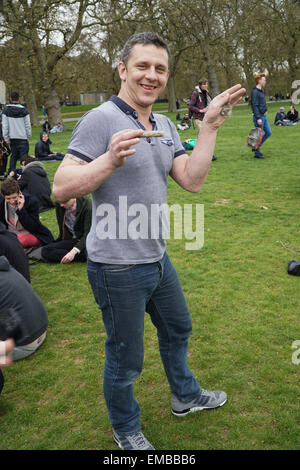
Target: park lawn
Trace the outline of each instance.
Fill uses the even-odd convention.
[[[81,116],[85,113],[100,105],[96,104],[98,105],[81,105],[67,106],[63,106],[61,107],[61,111],[63,119],[68,118],[76,118]],[[154,103],[153,108],[154,111],[157,112],[166,111],[168,108],[168,103],[162,102],[164,103]],[[43,116],[41,110],[38,114],[41,121],[43,120]],[[186,106],[185,102],[182,106]]]
[[[180,419],[173,416],[170,410],[170,391],[159,357],[155,330],[147,314],[145,324],[145,353],[144,370],[135,384],[135,393],[141,407],[142,430],[155,448],[163,450],[250,449],[299,449],[300,412],[299,407],[299,366],[292,361],[292,343],[300,338],[299,317],[300,279],[287,274],[288,260],[300,258],[299,226],[300,172],[299,138],[300,126],[277,128],[272,124],[278,104],[269,106],[269,120],[273,134],[263,147],[264,160],[254,159],[251,150],[244,145],[252,123],[249,106],[239,106],[218,132],[215,155],[219,158],[212,165],[203,189],[197,194],[185,192],[169,178],[168,204],[204,204],[204,245],[200,251],[185,250],[186,240],[168,239],[168,252],[179,274],[193,320],[193,332],[190,339],[189,365],[204,388],[226,390],[229,401],[223,408],[209,412],[199,412]],[[4,371],[6,382],[0,401],[1,449],[115,449],[102,391],[105,331],[86,276],[85,266],[77,264],[63,265],[37,263],[31,265],[32,286],[44,301],[49,315],[49,326],[46,341],[38,352]],[[53,150],[66,152],[74,123],[68,122],[64,133],[51,135]],[[57,235],[57,229],[54,210],[41,214],[42,221]],[[45,166],[51,181],[59,162],[46,162]],[[31,154],[41,129],[34,129],[30,147]],[[183,139],[197,136],[193,128],[180,134]],[[167,114],[175,123],[175,114]]]

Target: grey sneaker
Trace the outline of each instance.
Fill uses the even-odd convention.
[[[172,412],[175,416],[179,417],[183,417],[192,412],[208,409],[213,409],[224,405],[227,400],[227,396],[225,392],[221,391],[208,391],[203,389],[201,395],[195,399],[191,401],[186,403],[182,402],[172,395]]]
[[[113,436],[114,440],[122,450],[155,450],[154,448],[150,443],[144,436],[142,432],[139,432],[127,435],[119,435],[114,429],[113,432]]]

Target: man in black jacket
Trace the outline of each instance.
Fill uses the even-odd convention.
[[[64,156],[64,154],[59,152],[55,153],[56,152],[51,152],[50,147],[51,141],[50,141],[48,133],[44,131],[40,133],[40,141],[36,143],[35,148],[35,154],[36,158],[42,161],[57,160],[63,160]]]
[[[253,148],[255,158],[263,158],[260,148],[265,141],[271,136],[271,129],[267,117],[267,106],[265,97],[264,93],[264,89],[266,84],[266,78],[264,73],[260,73],[255,75],[256,86],[253,87],[251,94],[251,105],[253,113],[253,120],[255,127],[260,127],[264,133],[261,144],[259,148],[255,150]]]
[[[54,241],[53,237],[49,229],[42,224],[39,219],[39,206],[38,199],[34,196],[21,193],[18,183],[12,178],[7,178],[2,184],[1,188],[0,207],[0,221],[5,224],[9,231],[16,233],[20,242],[24,248],[43,245]]]
[[[19,321],[19,330],[15,340],[15,347],[11,354],[12,361],[22,359],[34,353],[42,344],[46,336],[46,332],[48,324],[48,316],[44,305],[41,299],[35,292],[31,285],[25,280],[23,276],[12,267],[5,256],[0,256],[0,296],[1,300],[0,313],[1,322],[5,324],[9,318],[8,313],[15,314]],[[0,329],[0,340],[6,340],[4,329]]]
[[[24,251],[24,250],[17,237],[14,233],[8,231],[5,225],[0,221],[0,256],[5,256],[8,260],[11,266],[13,266],[18,272],[22,274],[27,281],[30,282],[30,274],[28,260]]]
[[[22,173],[18,181],[19,186],[21,191],[36,196],[39,201],[39,212],[46,211],[55,207],[54,203],[51,199],[51,186],[44,167],[42,163],[35,158],[28,156],[26,156],[23,161],[23,157],[21,160]]]

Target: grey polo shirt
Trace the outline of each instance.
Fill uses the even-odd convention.
[[[92,201],[93,213],[91,229],[86,241],[88,256],[93,262],[112,264],[139,264],[155,262],[162,258],[166,247],[164,236],[167,232],[166,224],[167,202],[167,177],[172,167],[173,159],[178,156],[186,153],[181,143],[180,138],[173,123],[166,116],[159,114],[151,114],[152,129],[164,130],[164,137],[148,139],[142,138],[136,146],[136,153],[126,159],[126,163],[118,169],[92,193]],[[131,129],[144,128],[138,120],[138,113],[118,97],[113,96],[110,100],[85,114],[78,122],[74,129],[69,146],[68,152],[88,162],[98,158],[108,151],[112,135],[123,129]]]

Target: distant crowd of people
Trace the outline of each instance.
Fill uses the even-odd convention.
[[[2,109],[1,141],[7,150],[5,163],[0,160],[0,167],[3,181],[0,192],[0,349],[0,393],[4,383],[2,368],[14,361],[25,358],[35,352],[45,340],[48,321],[47,313],[43,302],[33,289],[31,283],[29,264],[30,257],[43,261],[60,263],[87,262],[85,242],[90,229],[92,212],[91,201],[88,197],[73,198],[61,204],[55,203],[51,196],[51,187],[43,162],[51,160],[62,160],[65,154],[51,152],[48,130],[44,128],[40,135],[40,139],[35,146],[35,157],[28,155],[29,147],[28,140],[31,136],[31,125],[28,111],[19,101],[18,92],[12,92],[10,103]],[[52,231],[40,221],[39,213],[55,208],[59,234],[55,241]],[[8,173],[6,173],[7,160],[11,154]],[[19,160],[21,168],[15,168]]]
[[[21,158],[29,154],[29,140],[32,134],[31,127],[30,116],[28,110],[20,102],[19,92],[13,91],[10,96],[10,103],[0,110],[0,178],[9,175],[13,175],[16,170],[16,164]],[[48,121],[44,120],[42,132],[40,134],[40,139],[35,146],[35,157],[40,161],[63,160],[64,154],[60,152],[55,152],[51,151],[50,146],[52,142],[49,138],[49,134],[52,130]],[[9,168],[7,169],[8,156],[10,156]]]
[[[184,131],[190,129],[192,125],[197,131],[197,137],[186,139],[181,143],[186,150],[193,150],[196,144],[202,125],[203,120],[211,100],[211,96],[208,89],[208,79],[202,77],[190,96],[189,100],[184,100],[188,106],[188,111],[182,118],[180,114],[180,106],[181,100],[177,99],[176,104],[177,110],[176,121],[181,121],[177,126],[177,130]],[[250,101],[251,105],[254,127],[262,129],[262,137],[261,141],[257,147],[252,149],[254,153],[254,158],[262,159],[263,155],[260,149],[264,142],[271,136],[272,132],[267,116],[267,103],[264,91],[266,84],[266,75],[263,73],[259,73],[254,76],[255,84],[251,92],[251,97]],[[282,105],[276,114],[274,122],[275,126],[287,126],[298,125],[300,121],[298,112],[291,103],[288,113],[285,113],[285,109]],[[282,94],[277,93],[275,96],[276,101],[284,99]],[[249,101],[249,97],[245,94],[244,99],[245,103]],[[287,99],[290,99],[290,94],[287,94]],[[211,160],[216,160],[215,154]]]

